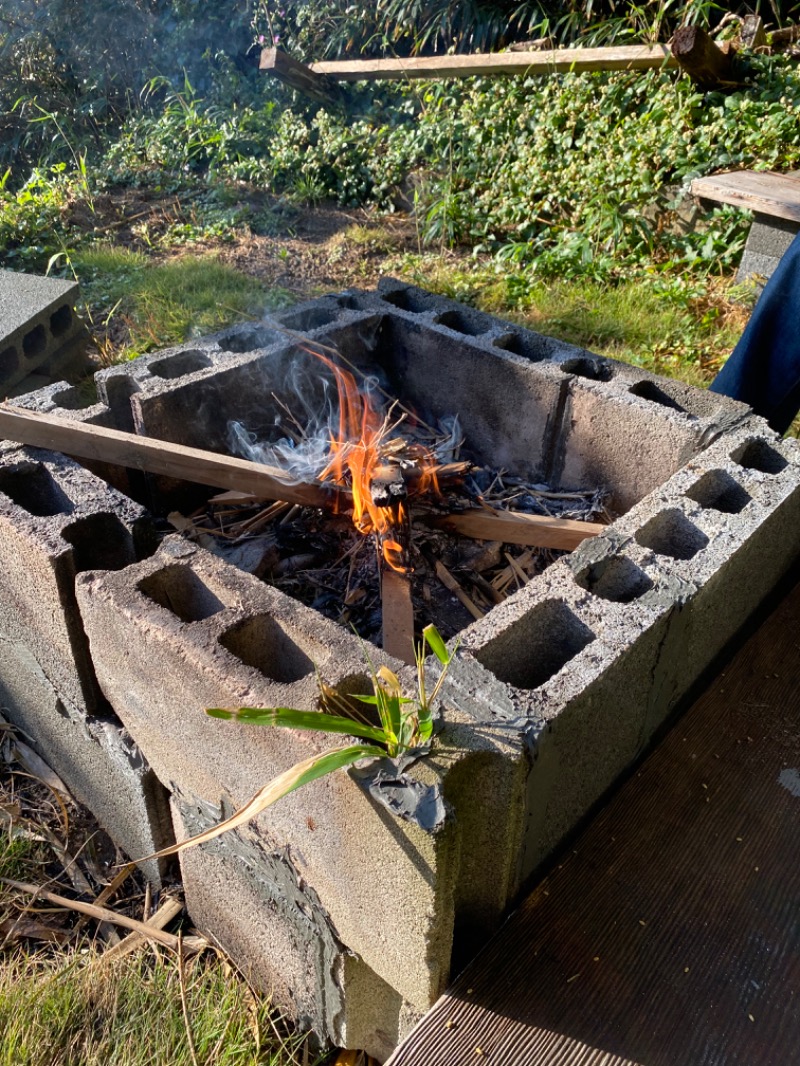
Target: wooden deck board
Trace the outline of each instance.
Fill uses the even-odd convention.
[[[800,586],[796,587],[579,838],[573,850],[537,888],[391,1057],[387,1066],[568,1066],[779,1066],[800,1060]]]
[[[800,222],[800,177],[796,174],[782,174],[770,172],[739,171],[718,174],[696,179],[692,182],[691,191],[694,196],[750,209],[757,213]]]

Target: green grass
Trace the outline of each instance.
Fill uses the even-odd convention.
[[[223,328],[233,322],[255,317],[286,305],[288,298],[284,290],[266,290],[259,281],[222,263],[214,256],[181,256],[165,261],[154,261],[145,255],[122,248],[106,246],[78,250],[69,260],[81,286],[81,292],[95,329],[105,324],[112,312],[121,316],[130,335],[123,354],[131,357],[153,349],[169,346]]]
[[[217,958],[202,957],[184,961],[185,1017],[181,1002],[180,976],[175,956],[164,952],[157,956],[146,950],[105,964],[96,950],[85,948],[57,955],[17,953],[0,966],[0,1066],[148,1066],[194,1066],[187,1030],[188,1023],[197,1063],[209,1066],[284,1066],[302,1061],[298,1054],[301,1039],[279,1035],[267,1001],[257,999],[244,982]]]
[[[0,1066],[239,1066],[313,1066],[320,1061],[305,1048],[304,1037],[290,1031],[265,996],[259,995],[219,953],[211,951],[185,959],[181,969],[175,952],[143,946],[130,954],[113,959],[103,958],[104,946],[93,942],[93,921],[65,945],[42,945],[42,941],[15,937],[20,922],[39,922],[68,934],[75,916],[0,884]],[[62,841],[68,826],[35,779],[16,775],[0,780],[0,876],[62,890],[51,878],[63,874],[62,861],[47,841]],[[66,844],[73,855],[81,857],[80,831]],[[133,884],[131,900],[138,906],[140,886]],[[114,899],[111,908],[126,905]]]

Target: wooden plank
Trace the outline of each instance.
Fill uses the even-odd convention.
[[[565,853],[481,953],[469,965],[389,1059],[386,1066],[614,1066],[631,1063],[641,1066],[775,1066],[797,1062],[800,1045],[800,864],[797,860],[800,805],[800,657],[796,648],[800,629],[800,591],[798,587],[753,637]]]
[[[238,490],[262,497],[313,507],[332,507],[346,504],[346,493],[316,483],[287,484],[279,469],[237,458],[75,421],[58,416],[31,411],[3,404],[0,408],[0,437],[31,446],[48,449],[84,459],[94,460],[172,477],[199,484]]]
[[[332,104],[338,97],[338,91],[333,82],[323,75],[317,73],[284,52],[276,48],[264,48],[261,53],[259,69],[275,77],[289,87],[306,95],[324,104]]]
[[[339,81],[422,79],[498,75],[528,75],[591,71],[642,70],[657,68],[674,68],[678,65],[665,45],[637,45],[612,48],[584,48],[522,52],[438,56],[434,57],[328,61],[311,64],[310,71]]]
[[[411,595],[411,584],[409,576],[383,566],[381,576],[383,650],[407,664],[415,664],[414,643],[414,616]]]
[[[597,535],[605,530],[606,526],[596,523],[534,515],[518,512],[494,511],[476,508],[456,514],[425,517],[428,523],[454,533],[482,540],[571,551],[586,539]]]
[[[757,213],[800,223],[800,176],[770,172],[736,171],[722,173],[694,179],[691,186],[691,193],[698,198],[731,204],[751,210]]]

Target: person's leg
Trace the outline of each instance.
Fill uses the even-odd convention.
[[[767,282],[744,333],[728,360],[710,386],[710,390],[747,403],[778,432],[783,433],[789,428],[800,406],[800,234],[797,235]]]

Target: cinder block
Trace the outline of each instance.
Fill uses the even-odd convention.
[[[736,279],[740,283],[753,278],[769,278],[776,268],[794,238],[800,230],[800,224],[792,221],[756,213],[751,226]]]
[[[35,371],[46,372],[52,376],[68,372],[79,365],[87,363],[85,351],[88,333],[73,309],[79,295],[76,283],[0,269],[0,387],[6,391]]]
[[[98,696],[87,647],[74,598],[75,575],[93,563],[108,568],[122,568],[151,551],[156,546],[152,525],[142,508],[110,488],[86,470],[59,454],[31,448],[6,448],[0,454],[0,601],[27,635],[33,655],[60,694],[76,706],[94,710]]]
[[[269,994],[303,1029],[313,1029],[323,1043],[362,1049],[382,1061],[387,1057],[405,1033],[411,1009],[397,993],[342,944],[321,901],[295,865],[290,846],[268,851],[258,833],[244,827],[181,855],[181,871],[187,907],[196,926],[238,961],[249,981]],[[184,839],[220,821],[223,811],[176,794],[172,802],[178,839]]]
[[[78,593],[100,684],[164,783],[197,801],[219,805],[221,796],[238,807],[280,772],[309,755],[336,746],[337,741],[312,733],[278,731],[210,719],[203,708],[214,706],[316,706],[315,668],[341,691],[369,691],[361,646],[345,631],[265,585],[205,553],[170,538],[156,557],[119,573],[81,575]],[[521,822],[518,778],[528,772],[524,741],[497,728],[496,718],[477,692],[472,701],[482,707],[486,732],[475,732],[468,718],[456,709],[446,720],[442,754],[417,764],[397,794],[430,795],[437,812],[433,820],[398,818],[368,792],[375,772],[330,775],[283,799],[258,820],[259,838],[270,852],[288,848],[304,883],[312,887],[343,945],[414,1008],[423,1009],[438,995],[448,974],[454,921],[497,923],[515,884],[509,883]],[[483,772],[480,809],[474,804],[477,769]],[[484,878],[486,856],[498,862],[492,880]],[[462,834],[471,832],[481,841],[474,855]],[[376,664],[386,659],[379,650],[369,650]]]
[[[131,738],[127,737],[97,688],[74,593],[75,575],[92,560],[110,568],[124,567],[154,548],[152,524],[142,510],[64,456],[38,449],[4,447],[0,452],[0,683],[5,712],[130,856],[144,855],[160,848],[171,836],[166,797]],[[148,876],[157,878],[157,863],[147,865]]]
[[[167,847],[175,840],[169,815],[168,796],[135,743],[108,706],[89,714],[85,707],[73,707],[60,696],[30,650],[24,632],[11,633],[4,616],[0,633],[0,697],[3,714],[66,784],[74,798],[88,808],[128,858],[137,859]],[[137,864],[154,887],[161,887],[165,861],[150,860]]]

